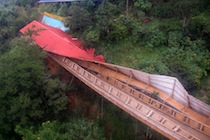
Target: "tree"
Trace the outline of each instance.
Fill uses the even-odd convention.
[[[144,11],[145,13],[149,11],[152,6],[152,4],[147,0],[135,0],[134,5],[134,6],[140,10]]]
[[[33,126],[29,128],[21,128],[21,126],[17,126],[16,128],[16,132],[23,136],[23,139],[32,140],[39,139],[44,140],[53,140],[51,139],[57,140],[61,139],[62,140],[105,140],[105,138],[103,135],[102,129],[94,122],[83,119],[73,119],[68,122],[65,122],[61,123],[57,121],[49,121],[42,123],[40,127],[39,127],[37,131]]]
[[[45,56],[41,50],[36,45],[32,45],[33,43],[25,41],[24,39],[15,39],[11,44],[12,50],[0,57],[0,63],[0,113],[0,121],[1,125],[0,128],[0,132],[5,139],[11,138],[11,133],[14,133],[14,129],[15,125],[19,124],[23,126],[31,125],[35,125],[44,120],[62,117],[62,113],[67,109],[68,98],[65,94],[65,86],[61,82],[56,79],[52,79],[49,74],[46,73],[45,65],[43,60]]]
[[[109,29],[108,39],[112,41],[118,41],[123,39],[127,36],[128,30],[126,26],[119,22],[114,22],[110,24]]]
[[[207,71],[210,70],[210,59],[209,52],[204,45],[204,41],[200,40],[198,40],[192,41],[189,37],[185,37],[178,41],[181,41],[177,43],[172,43],[173,47],[164,52],[163,55],[164,62],[168,67],[172,73],[170,74],[178,78],[187,89],[192,89],[200,86],[201,79],[206,76],[207,76]]]
[[[68,16],[68,9],[69,11],[68,6],[66,3],[64,3],[62,4],[61,5],[57,12],[59,14],[57,15],[64,16]]]
[[[29,22],[33,19],[35,19],[38,17],[38,13],[36,8],[30,8],[19,6],[17,6],[8,2],[9,4],[6,6],[4,6],[0,5],[0,29],[1,27],[0,34],[0,54],[2,54],[6,52],[10,49],[9,46],[9,42],[19,33],[19,29],[23,27],[23,25],[24,25]]]
[[[179,1],[175,0],[173,5],[174,5],[175,10],[174,12],[178,14],[178,15],[181,19],[182,21],[183,31],[185,34],[189,34],[189,24],[190,20],[192,17],[194,15],[199,11],[200,7],[202,4],[203,3],[196,0],[177,0]]]
[[[143,71],[154,74],[156,74],[169,75],[170,73],[170,71],[168,67],[163,63],[159,60],[151,60],[153,61],[149,60],[144,60],[140,62],[139,67],[140,70]]]
[[[45,12],[46,11],[47,12],[56,14],[57,12],[57,11],[59,4],[57,3],[45,3],[47,4],[44,3],[40,5],[40,8],[39,8],[41,12]]]
[[[69,12],[71,16],[67,17],[65,21],[65,24],[69,26],[71,30],[75,33],[76,32],[80,34],[84,32],[84,30],[88,28],[91,24],[92,26],[92,17],[90,13],[86,10],[83,8],[76,5],[74,5],[70,7],[70,11]]]
[[[103,40],[108,38],[111,24],[115,19],[115,17],[118,11],[117,12],[117,7],[116,5],[111,3],[111,2],[106,1],[102,1],[104,2],[98,6],[97,9],[94,14],[94,18],[96,22],[95,21],[95,26],[92,27],[96,27],[96,28],[98,31]]]
[[[34,6],[35,6],[38,1],[39,0],[15,0],[16,4],[16,5],[27,6],[31,6],[29,7]]]

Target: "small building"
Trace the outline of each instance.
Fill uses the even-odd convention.
[[[69,30],[71,28],[65,27],[64,22],[63,24],[64,19],[63,17],[48,13],[49,12],[43,12],[45,13],[41,14],[41,19],[40,17],[39,21],[45,24],[59,29],[65,32]]]
[[[72,58],[83,59],[81,60],[96,61],[105,62],[104,58],[102,55],[96,56],[94,54],[95,49],[94,48],[88,49],[83,46],[80,41],[67,34],[61,30],[42,23],[34,20],[35,21],[33,21],[21,29],[20,31],[23,35],[24,33],[26,37],[33,39],[33,40],[39,47],[48,52],[67,57]]]

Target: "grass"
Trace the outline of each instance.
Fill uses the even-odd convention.
[[[119,65],[136,69],[141,70],[138,66],[141,62],[142,61],[148,61],[155,60],[160,61],[165,57],[161,55],[163,54],[162,52],[167,50],[167,48],[163,46],[164,47],[160,47],[154,48],[148,47],[142,44],[133,44],[129,42],[125,41],[121,42],[118,42],[114,43],[111,45],[107,43],[104,43],[100,45],[99,50],[96,51],[100,52],[104,55],[107,62],[110,63]],[[210,104],[210,76],[203,78],[202,82],[201,87],[192,91],[190,91],[190,95],[191,94],[202,101],[206,103]]]
[[[145,45],[141,44],[133,44],[129,42],[123,41],[124,42],[117,43],[113,45],[107,45],[107,47],[104,43],[100,48],[99,52],[103,52],[102,54],[104,55],[107,62],[110,63],[119,65],[136,69],[138,69],[138,65],[139,65],[141,61],[146,60],[154,60],[161,59],[160,51],[163,49],[159,48],[155,48],[147,47]]]

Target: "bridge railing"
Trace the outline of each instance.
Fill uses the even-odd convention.
[[[171,131],[167,131],[172,137],[174,134],[178,134],[180,136],[185,138],[186,139],[190,139],[197,140],[199,139],[192,134],[183,129],[180,125],[175,123],[169,119],[168,119],[159,113],[155,110],[138,101],[138,100],[115,87],[97,77],[84,69],[80,66],[69,59],[64,58],[66,57],[61,57],[53,55],[51,57],[69,71],[87,85],[89,86],[100,94],[107,99],[133,116],[142,121],[145,123],[150,120],[156,122],[154,123],[158,123],[156,125],[151,122],[147,125],[150,125],[150,127],[152,123],[155,127],[152,128],[159,128],[157,125],[161,126]],[[146,101],[151,102],[152,98],[151,100],[144,95],[140,97],[143,99],[149,99]],[[203,128],[199,130],[204,130]],[[163,131],[159,131],[162,132],[163,134]],[[206,132],[206,127],[205,130]]]
[[[59,60],[63,63],[65,63],[68,67],[72,69],[80,75],[86,78],[88,81],[97,86],[99,86],[108,93],[112,93],[118,97],[119,97],[123,100],[121,101],[128,103],[130,97],[125,96],[121,94],[121,91],[125,92],[126,93],[132,97],[166,114],[182,123],[183,123],[205,134],[210,136],[210,127],[202,123],[197,121],[182,113],[158,101],[146,95],[127,85],[113,78],[104,79],[104,81],[101,80],[92,74],[86,71],[81,67],[67,58],[55,55],[51,55],[54,57]],[[112,88],[114,87],[110,86],[112,85],[118,88],[122,90],[120,91]],[[109,82],[111,85],[108,84]]]
[[[138,71],[133,69],[115,65],[106,63],[103,63],[101,64],[109,68],[120,72],[128,76],[132,77],[149,85],[150,87],[150,85],[162,91],[169,96],[173,98],[183,104],[184,106],[189,107],[198,112],[206,116],[206,117],[210,117],[210,106],[190,95],[188,93],[178,79],[173,77],[160,75],[150,74],[144,72]]]
[[[165,104],[158,101],[148,96],[133,88],[124,83],[121,82],[113,78],[105,78],[105,82],[106,80],[109,84],[110,83],[116,87],[117,87],[129,95],[152,107],[160,111],[177,120],[197,130],[210,136],[210,127],[204,124],[193,119],[177,110],[174,109],[170,107]]]

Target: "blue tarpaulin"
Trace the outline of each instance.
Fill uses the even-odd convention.
[[[66,27],[65,27],[63,22],[57,19],[49,17],[49,16],[44,15],[42,19],[42,23],[46,24],[53,27],[58,28],[64,31],[64,32],[70,29]]]

